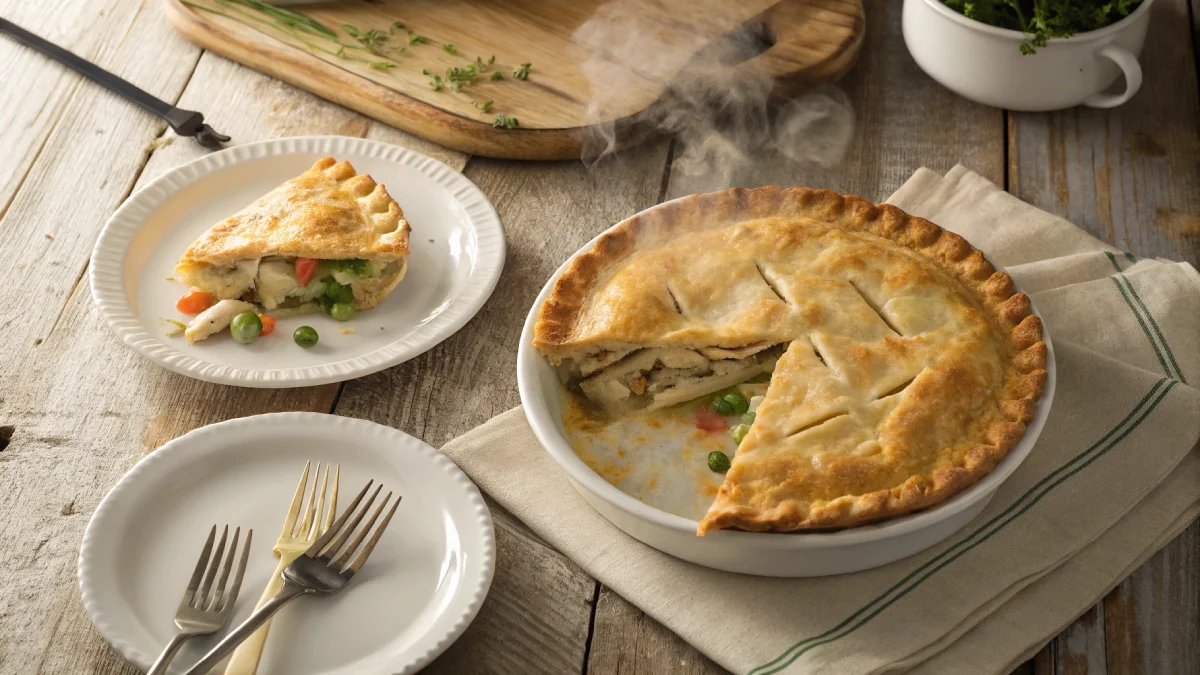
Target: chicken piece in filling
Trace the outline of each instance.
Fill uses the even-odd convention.
[[[267,311],[282,309],[302,311],[329,310],[334,303],[347,303],[357,310],[368,309],[379,303],[402,279],[406,271],[406,259],[384,260],[353,259],[341,260],[322,260],[271,256],[258,260],[240,261],[232,265],[222,266],[191,262],[178,265],[175,271],[178,280],[195,288],[211,293],[218,299],[238,298],[259,304]]]
[[[783,350],[783,345],[760,344],[730,349],[715,347],[692,349],[669,347],[656,347],[617,352],[602,352],[566,364],[562,371],[569,386],[575,386],[590,400],[610,415],[643,410],[649,411],[685,402],[744,382],[758,375],[771,372]]]
[[[205,339],[227,328],[238,314],[253,310],[254,306],[248,302],[232,299],[223,299],[195,317],[185,330],[184,334],[189,343],[194,343]]]

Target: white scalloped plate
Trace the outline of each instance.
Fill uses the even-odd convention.
[[[366,139],[335,136],[282,138],[225,149],[167,172],[131,196],[110,218],[97,241],[90,264],[91,290],[101,313],[123,342],[152,361],[175,372],[211,382],[254,387],[297,387],[340,381],[369,374],[415,357],[453,334],[479,310],[495,288],[503,267],[505,254],[503,230],[495,210],[474,183],[440,161],[400,147]],[[188,320],[173,307],[187,288],[167,278],[190,243],[214,223],[234,213],[325,155],[350,161],[356,169],[385,185],[412,225],[408,275],[384,302],[344,324],[319,314],[280,318],[276,332],[247,346],[236,343],[226,332],[191,346],[181,337],[167,338],[158,319]],[[294,344],[290,334],[301,325],[312,325],[320,335],[319,345],[307,351]]]
[[[173,672],[182,672],[238,622],[248,617],[277,563],[272,550],[306,460],[340,463],[340,507],[344,507],[370,478],[404,496],[396,515],[365,567],[345,591],[330,597],[299,598],[277,615],[258,673],[330,674],[412,673],[427,664],[463,633],[476,614],[491,584],[495,557],[493,523],[478,489],[448,458],[426,444],[400,431],[364,420],[314,413],[279,413],[237,419],[204,427],[165,444],[135,465],[102,500],[87,528],[80,551],[79,574],[84,606],[101,635],[132,663],[145,670],[174,633],[174,613],[210,526],[224,523],[254,530],[251,554],[232,624],[216,636],[192,639],[175,659]]]

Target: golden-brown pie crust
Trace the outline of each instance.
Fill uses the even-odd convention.
[[[384,263],[408,256],[409,226],[400,208],[384,187],[365,174],[358,174],[349,162],[325,157],[299,176],[283,183],[244,209],[212,227],[191,245],[178,263],[183,266],[194,264],[229,265],[242,260],[276,256],[292,258],[339,259],[364,258]]]
[[[681,235],[701,236],[706,231],[755,220],[778,233],[778,247],[788,246],[787,236],[800,236],[809,221],[851,233],[860,246],[877,236],[918,255],[909,257],[946,275],[941,285],[961,287],[976,308],[971,326],[989,332],[987,345],[996,344],[1000,371],[992,373],[997,388],[979,394],[981,378],[968,353],[911,381],[911,390],[885,400],[891,454],[886,463],[850,453],[825,463],[788,451],[787,440],[763,417],[767,404],[737,452],[725,482],[697,533],[728,527],[754,531],[787,531],[846,527],[897,516],[940,503],[986,476],[1022,436],[1046,384],[1046,352],[1040,319],[1032,314],[1028,296],[1015,291],[1011,277],[997,270],[962,237],[895,208],[824,190],[769,187],[694,195],[650,209],[615,226],[571,262],[555,284],[535,327],[534,344],[554,363],[585,353],[642,347],[634,338],[656,326],[665,341],[689,347],[706,346],[733,348],[747,345],[757,329],[761,338],[778,340],[781,336],[767,314],[749,314],[752,320],[704,331],[664,329],[657,305],[676,301],[687,289],[679,289],[661,302],[629,279],[612,280],[633,253],[661,248]],[[954,409],[965,418],[957,435],[927,430],[949,422],[938,419],[939,411]],[[902,359],[903,341],[883,339],[877,355],[862,351],[862,358]],[[797,342],[781,362],[792,359],[791,369],[804,368],[808,345],[803,336],[793,336]],[[777,369],[766,399],[785,398],[790,385]],[[593,307],[598,288],[618,281],[623,287],[606,295],[611,307]],[[638,312],[610,311],[623,300],[623,290],[640,301]],[[965,395],[986,397],[969,411],[954,397]],[[912,472],[905,472],[904,452],[920,458]],[[788,416],[777,404],[772,420]],[[941,440],[941,447],[928,447],[930,439]]]

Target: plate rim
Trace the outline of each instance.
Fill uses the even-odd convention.
[[[80,546],[76,569],[82,604],[98,633],[128,662],[142,669],[148,669],[155,656],[143,653],[113,622],[100,605],[97,596],[96,543],[117,505],[122,499],[129,499],[135,482],[152,467],[182,461],[195,452],[212,452],[216,450],[196,450],[190,447],[196,442],[211,442],[211,437],[257,425],[273,425],[291,428],[311,424],[328,424],[369,434],[395,438],[410,443],[464,490],[468,507],[472,507],[481,538],[480,565],[482,572],[460,613],[439,637],[422,652],[389,672],[409,673],[418,671],[442,653],[462,635],[477,615],[489,591],[494,578],[496,558],[496,540],[493,520],[479,488],[450,458],[421,439],[389,426],[363,419],[319,412],[275,412],[235,418],[199,427],[169,441],[144,456],[109,489],[89,518]]]
[[[413,359],[449,338],[480,311],[495,289],[504,268],[506,253],[504,230],[494,206],[471,180],[440,160],[394,144],[357,137],[333,135],[318,135],[276,138],[230,147],[195,159],[166,171],[129,196],[105,222],[89,260],[89,281],[92,298],[105,321],[123,344],[162,368],[211,383],[260,388],[282,388],[328,384],[365,376]],[[233,166],[264,158],[302,153],[349,154],[396,162],[414,168],[445,189],[462,208],[475,235],[478,256],[467,278],[467,284],[442,312],[416,330],[369,353],[332,363],[295,368],[258,370],[221,365],[185,353],[151,334],[141,323],[125,290],[125,260],[134,238],[145,219],[177,193],[205,177]]]
[[[573,481],[613,507],[647,523],[677,534],[692,535],[699,546],[727,546],[798,551],[843,547],[898,538],[932,526],[984,499],[989,499],[1019,467],[1034,448],[1049,415],[1056,389],[1056,358],[1049,330],[1043,317],[1030,297],[1031,313],[1042,319],[1043,339],[1047,349],[1047,379],[1042,396],[1035,405],[1035,412],[1019,442],[981,479],[944,501],[928,508],[881,521],[828,532],[798,532],[782,538],[778,533],[725,530],[710,532],[703,537],[694,537],[698,522],[649,505],[624,492],[601,477],[576,455],[540,403],[545,394],[538,383],[537,367],[546,360],[532,345],[534,328],[542,307],[557,280],[577,257],[594,246],[604,235],[628,219],[623,219],[598,234],[569,256],[550,276],[532,303],[521,332],[516,363],[519,396],[531,428],[542,447]],[[663,208],[694,195],[685,195],[642,210],[630,218]],[[975,247],[999,271],[1006,271],[986,253]],[[1013,279],[1015,292],[1024,292],[1019,283]]]

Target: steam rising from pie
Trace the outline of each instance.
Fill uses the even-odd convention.
[[[854,134],[854,111],[845,93],[832,86],[822,86],[783,103],[770,100],[775,83],[770,77],[752,75],[730,66],[749,60],[770,46],[752,27],[742,27],[696,54],[672,84],[662,100],[636,115],[630,128],[649,127],[678,138],[672,173],[703,178],[710,189],[746,183],[751,165],[767,157],[776,162],[792,162],[812,167],[829,167],[840,163]],[[614,0],[600,7],[574,34],[575,41],[597,55],[582,67],[592,89],[588,128],[583,146],[584,160],[593,163],[617,152],[620,134],[635,133],[605,115],[606,102],[621,101],[620,84],[604,74],[611,71],[611,58],[626,64],[652,63],[679,46],[667,46],[667,37],[638,21],[642,13],[632,9],[635,0]]]

